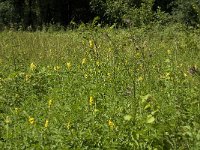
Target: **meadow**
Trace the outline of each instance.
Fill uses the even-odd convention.
[[[156,26],[152,28],[132,28],[128,29],[102,28],[82,28],[59,32],[48,32],[38,31],[34,32],[12,31],[13,30],[0,32],[0,148],[5,149],[74,149],[79,150],[121,149],[161,150],[178,149],[183,150],[200,148],[200,44],[200,29],[186,28],[180,25],[172,25],[168,27]]]

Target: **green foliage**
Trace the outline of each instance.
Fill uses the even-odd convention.
[[[154,0],[149,1],[145,0],[144,0],[141,2],[141,6],[137,8],[137,7],[130,8],[130,10],[126,12],[129,12],[123,16],[125,20],[130,20],[130,23],[131,25],[139,27],[140,26],[149,24],[153,21],[154,17],[154,11],[153,13],[152,8]]]
[[[121,21],[121,20],[124,14],[127,12],[128,6],[126,2],[122,0],[91,0],[90,2],[90,6],[93,12],[100,17],[103,22],[111,24],[116,23],[122,22]]]
[[[200,145],[200,106],[200,69],[200,44],[199,29],[189,29],[177,24],[166,28],[159,25],[152,28],[147,27],[124,29],[90,27],[82,25],[79,29],[62,32],[25,32],[5,31],[0,33],[0,145],[1,149],[142,149],[198,149]],[[95,25],[98,18],[93,21]]]
[[[200,1],[198,0],[182,1],[184,0],[178,0],[175,2],[176,8],[175,10],[174,8],[174,14],[175,20],[176,20],[185,24],[189,26],[198,26],[200,22]]]
[[[78,28],[78,24],[84,24],[92,21],[96,16],[100,17],[99,22],[103,25],[114,25],[114,24],[118,27],[122,26],[128,27],[133,26],[140,27],[144,25],[151,25],[155,23],[155,22],[164,25],[168,25],[168,23],[172,23],[177,22],[185,24],[189,26],[193,26],[198,27],[200,20],[199,16],[200,10],[200,4],[199,0],[183,1],[185,0],[168,0],[170,1],[162,0],[163,1],[155,0],[78,0],[74,1],[68,0],[62,0],[58,2],[55,0],[47,0],[43,1],[39,0],[21,0],[23,1],[15,0],[0,0],[0,25],[1,31],[5,25],[16,30],[32,30],[42,29],[43,26],[48,26],[59,29],[67,26],[71,27],[72,23],[73,21],[76,25],[71,28]]]
[[[14,18],[13,13],[13,9],[14,9],[10,1],[0,1],[0,27],[2,23],[3,24],[8,24],[12,18],[13,16]]]

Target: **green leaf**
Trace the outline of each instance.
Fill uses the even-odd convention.
[[[146,123],[149,123],[150,124],[154,123],[155,119],[155,117],[151,115],[148,115],[147,118]]]
[[[148,94],[144,96],[141,96],[142,100],[142,103],[147,102],[150,97],[151,99],[151,95],[149,94]]]
[[[124,118],[124,120],[129,121],[133,118],[132,117],[131,115],[125,115]]]

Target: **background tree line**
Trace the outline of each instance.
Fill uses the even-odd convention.
[[[71,21],[78,23],[82,22],[86,23],[91,21],[97,16],[100,18],[97,20],[103,24],[111,24],[116,23],[116,24],[125,26],[128,25],[139,26],[150,23],[154,21],[164,24],[170,21],[183,23],[188,25],[197,26],[200,22],[200,0],[135,0],[0,0],[0,26],[8,26],[12,25],[21,26],[25,28],[30,26],[35,28],[44,25],[55,24],[63,26],[69,25]]]

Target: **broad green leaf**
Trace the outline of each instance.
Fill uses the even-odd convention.
[[[150,115],[148,115],[147,118],[146,122],[150,124],[154,123],[155,119],[154,116]]]
[[[129,121],[133,118],[132,117],[131,115],[125,115],[124,118],[124,120]]]

